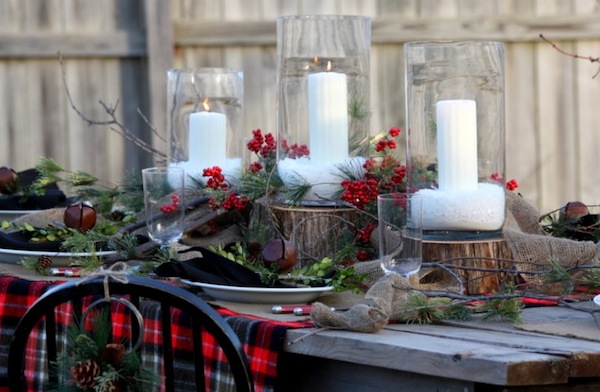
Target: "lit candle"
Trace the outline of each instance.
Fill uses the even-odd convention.
[[[194,166],[201,172],[203,169],[215,166],[222,166],[226,160],[226,115],[221,113],[211,112],[208,103],[208,99],[204,99],[203,104],[205,111],[192,113],[189,119],[189,164]]]
[[[478,189],[477,132],[476,102],[472,100],[446,100],[437,102],[436,120],[437,124],[438,178],[439,191],[472,191]]]
[[[347,79],[345,74],[333,72],[329,72],[332,62],[328,62],[327,72],[316,73],[308,76],[308,102],[310,149],[310,158],[312,163],[321,164],[342,163],[348,156],[348,126]]]

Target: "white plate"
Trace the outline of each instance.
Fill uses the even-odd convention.
[[[37,258],[41,256],[46,255],[52,258],[52,266],[69,266],[73,261],[92,255],[89,253],[74,253],[60,252],[58,253],[46,251],[31,251],[7,249],[0,249],[0,262],[16,264],[23,258],[28,257]],[[102,257],[117,253],[114,251],[103,251],[101,252],[96,252],[95,255]]]
[[[594,303],[599,306],[600,306],[600,294],[598,295],[596,295],[593,299]]]
[[[0,222],[5,221],[3,220],[10,221],[11,221],[20,217],[28,214],[43,211],[41,210],[0,210]]]
[[[322,293],[334,289],[330,286],[324,287],[292,288],[267,288],[247,287],[220,285],[211,284],[191,281],[186,279],[181,279],[182,282],[194,286],[200,287],[210,296],[218,300],[233,302],[253,303],[264,304],[303,304],[314,300],[319,297]]]

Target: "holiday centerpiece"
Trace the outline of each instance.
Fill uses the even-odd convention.
[[[334,206],[339,199],[341,191],[340,182],[346,171],[352,170],[356,176],[362,175],[362,166],[368,154],[369,117],[370,35],[370,18],[362,16],[307,15],[303,16],[286,16],[277,18],[277,50],[278,54],[277,101],[278,174],[287,191],[280,194],[282,203],[310,206]],[[289,156],[289,147],[296,146],[307,146],[307,154],[300,156]],[[304,189],[301,199],[297,198],[297,189]]]

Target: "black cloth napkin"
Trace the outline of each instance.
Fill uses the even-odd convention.
[[[3,249],[22,250],[31,251],[43,251],[56,253],[60,251],[61,241],[33,242],[30,241],[31,235],[21,231],[11,232],[13,233],[7,233],[0,231],[0,248]]]
[[[271,287],[262,282],[259,275],[255,272],[243,266],[209,250],[202,247],[193,247],[179,253],[185,253],[193,251],[200,251],[203,257],[182,261],[171,261],[162,264],[154,270],[155,274],[161,277],[177,277],[197,282],[220,285],[251,287]]]
[[[21,194],[5,195],[0,195],[0,210],[40,210],[66,206],[70,203],[63,191],[61,191],[56,183],[51,183],[44,187],[45,195],[29,195],[25,196]],[[18,173],[19,183],[21,188],[30,186],[40,175],[36,169],[28,169]]]

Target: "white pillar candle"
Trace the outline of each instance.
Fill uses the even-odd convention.
[[[348,116],[347,93],[347,79],[345,74],[332,72],[323,72],[308,75],[308,102],[310,149],[310,158],[312,163],[319,164],[342,163],[348,156]]]
[[[436,118],[437,126],[438,178],[439,191],[472,191],[478,188],[477,131],[476,102],[472,100],[446,100],[437,102]]]
[[[188,145],[189,151],[189,163],[197,168],[200,172],[206,168],[216,166],[222,166],[226,160],[226,118],[225,114],[207,111],[191,113],[189,120],[189,141]]]

